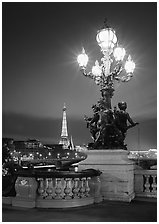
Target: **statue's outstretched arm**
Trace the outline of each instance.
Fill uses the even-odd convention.
[[[140,124],[138,123],[133,121],[129,114],[127,112],[127,118],[129,122],[132,126],[136,126],[134,125]]]

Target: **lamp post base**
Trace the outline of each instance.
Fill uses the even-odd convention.
[[[134,163],[128,159],[128,152],[124,150],[104,150],[100,149],[102,150],[91,150],[87,152],[88,156],[86,160],[82,161],[79,165],[79,169],[88,169],[92,168],[95,169],[99,169],[102,173],[100,177],[101,183],[101,194],[104,200],[124,201],[129,202],[133,199],[135,195],[134,192]]]

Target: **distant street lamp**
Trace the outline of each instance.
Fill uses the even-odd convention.
[[[123,82],[127,82],[133,77],[133,73],[135,68],[135,64],[132,60],[130,54],[126,59],[126,53],[125,49],[120,46],[114,29],[110,28],[107,24],[107,20],[104,20],[104,26],[97,33],[96,40],[101,49],[103,55],[101,59],[101,64],[96,60],[91,72],[87,72],[86,67],[89,59],[83,47],[82,52],[77,58],[77,61],[79,65],[80,69],[84,76],[88,77],[94,80],[96,84],[100,86],[100,89],[102,98],[98,102],[98,106],[94,104],[95,113],[99,115],[98,117],[101,123],[101,112],[105,112],[106,115],[108,115],[108,111],[112,111],[111,103],[111,99],[113,95],[114,91],[114,81]],[[101,147],[107,145],[107,147],[115,147],[114,143],[108,144],[107,143],[110,142],[107,138],[107,142],[104,143],[101,139],[102,131],[101,125],[94,124],[94,128],[90,128],[90,129],[94,143],[100,142]],[[112,112],[112,117],[113,123],[115,120],[115,112]],[[94,123],[91,119],[86,119],[89,124],[93,124]],[[123,143],[119,143],[119,147],[121,147]],[[114,131],[112,136],[117,135]],[[95,134],[91,131],[94,130]],[[94,145],[97,147],[97,144]],[[133,123],[130,124],[133,125]],[[114,139],[115,142],[115,136]],[[113,146],[110,145],[113,144]]]

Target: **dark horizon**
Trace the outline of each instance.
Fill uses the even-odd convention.
[[[129,130],[126,140],[129,150],[136,150],[139,146],[139,141],[141,150],[147,150],[150,148],[157,148],[157,3],[153,2],[87,2],[49,2],[22,3],[16,2],[12,3],[3,1],[2,6],[2,105],[2,137],[31,138],[36,138],[44,142],[58,143],[61,133],[62,111],[64,101],[66,104],[69,135],[73,137],[75,144],[86,144],[91,141],[90,135],[83,118],[85,114],[91,117],[92,113],[91,106],[97,102],[100,96],[99,88],[93,82],[86,78],[80,73],[76,59],[77,55],[81,52],[83,46],[90,57],[89,64],[91,67],[96,59],[100,60],[101,54],[96,41],[96,32],[102,27],[105,16],[107,17],[109,25],[115,29],[120,43],[132,57],[136,65],[133,79],[129,83],[116,84],[115,91],[112,101],[113,106],[122,101],[126,101],[128,105],[128,111],[133,119],[140,123],[140,130],[136,127]],[[140,132],[140,140],[138,140],[138,132]]]

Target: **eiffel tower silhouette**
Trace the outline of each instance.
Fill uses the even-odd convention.
[[[64,145],[63,146],[63,148],[68,148],[68,147],[70,143],[68,136],[67,126],[66,111],[66,106],[64,102],[63,113],[62,126],[61,137],[59,143],[60,144]]]

